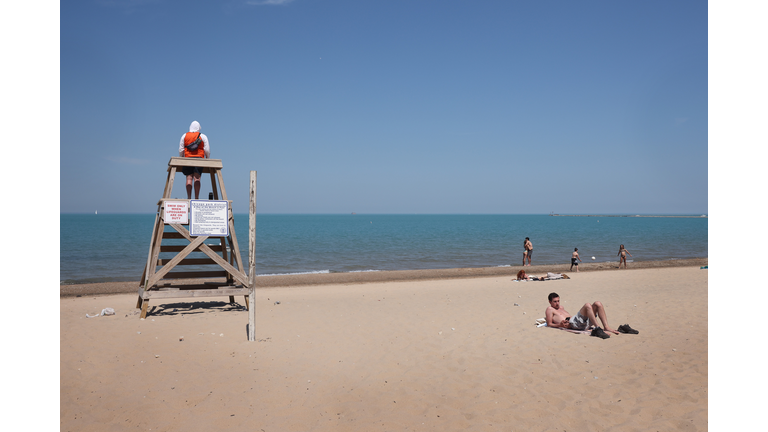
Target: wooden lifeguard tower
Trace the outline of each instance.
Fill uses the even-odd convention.
[[[235,232],[231,201],[227,199],[222,174],[222,161],[218,159],[172,157],[168,164],[168,174],[163,194],[159,202],[146,264],[139,286],[137,308],[141,308],[141,319],[146,317],[150,299],[156,299],[229,296],[230,303],[234,303],[236,295],[244,295],[247,308],[252,308],[248,301],[253,299],[252,283],[244,269]],[[203,174],[210,174],[213,200],[191,200],[170,198],[176,173],[185,167],[203,167]],[[226,221],[219,220],[217,233],[196,233],[203,217],[192,209],[216,205],[221,209],[226,207]],[[253,278],[255,231],[255,171],[251,171],[251,212],[249,243],[249,270]],[[194,271],[170,271],[179,266],[196,266]],[[188,256],[193,253],[202,254],[206,257],[194,258]],[[171,259],[160,254],[177,253]],[[199,281],[213,277],[214,281]],[[184,214],[185,206],[187,210],[185,221]],[[253,332],[253,322],[249,333]],[[206,243],[210,238],[214,242]],[[210,270],[211,265],[218,266]]]

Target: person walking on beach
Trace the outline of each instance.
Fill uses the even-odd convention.
[[[574,252],[572,253],[571,262],[571,266],[570,271],[572,271],[575,264],[577,271],[575,272],[579,272],[579,266],[578,262],[581,262],[578,251],[578,248],[574,248]]]
[[[208,139],[206,135],[200,133],[200,125],[197,121],[193,121],[189,128],[189,132],[185,133],[181,138],[178,149],[180,157],[201,158],[210,158],[210,147]],[[203,168],[197,167],[183,167],[182,171],[186,178],[186,189],[188,199],[191,199],[191,194],[194,183],[195,199],[199,199],[200,186],[200,179]]]
[[[617,335],[621,333],[636,334],[640,333],[636,330],[632,329],[628,324],[620,325],[618,331],[611,328],[608,323],[605,309],[602,303],[598,301],[591,303],[585,303],[574,317],[564,309],[560,304],[560,296],[554,292],[549,294],[548,299],[550,305],[545,312],[547,327],[562,328],[576,330],[584,330],[593,329],[591,335],[605,339],[611,337],[605,333],[606,331]],[[601,329],[597,324],[598,317],[603,327]]]
[[[620,256],[619,268],[621,268],[621,264],[623,261],[624,265],[625,270],[627,267],[626,255],[629,254],[630,257],[632,257],[631,253],[630,253],[625,249],[623,244],[621,244],[619,249],[618,256]]]
[[[531,260],[533,248],[529,238],[527,236],[524,243],[524,246],[523,266],[526,266],[526,256],[527,258],[527,262],[528,262],[527,266],[531,266]]]

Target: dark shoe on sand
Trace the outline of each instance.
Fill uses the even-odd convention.
[[[606,339],[610,337],[609,335],[604,332],[602,328],[598,327],[596,327],[591,331],[591,336],[598,337],[604,339]]]
[[[639,331],[633,329],[627,324],[623,324],[625,325],[621,325],[617,328],[620,333],[631,334],[639,334]]]

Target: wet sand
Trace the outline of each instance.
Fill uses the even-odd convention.
[[[520,269],[526,269],[527,274],[542,275],[548,272],[571,274],[569,263],[559,265],[543,265],[499,267],[417,270],[386,271],[346,273],[305,274],[270,276],[261,276],[256,278],[257,288],[337,284],[351,284],[381,282],[445,279],[504,276],[515,276]],[[138,280],[134,282],[111,282],[84,284],[60,285],[60,296],[65,297],[70,296],[127,293],[138,293],[139,284]],[[650,268],[707,266],[708,258],[695,259],[633,262],[628,264],[628,270]],[[593,263],[584,261],[580,266],[580,272],[617,270],[618,262],[609,262]],[[204,280],[190,281],[190,283],[198,283]]]

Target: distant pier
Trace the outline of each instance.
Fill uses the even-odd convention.
[[[707,215],[601,215],[590,215],[584,214],[580,215],[572,214],[574,215],[564,214],[555,214],[553,213],[548,216],[574,217],[634,217],[663,218],[707,218]]]

